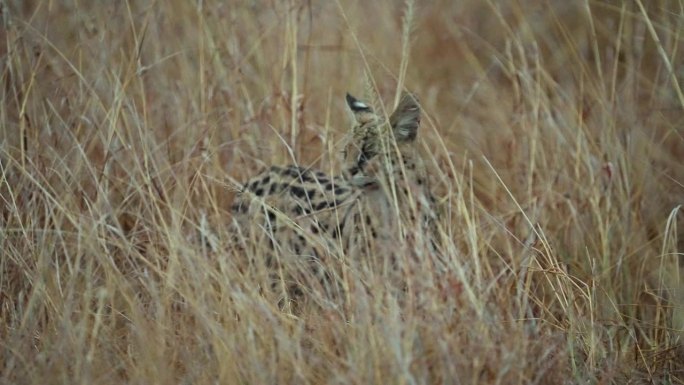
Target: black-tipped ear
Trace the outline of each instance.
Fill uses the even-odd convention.
[[[370,112],[372,111],[370,107],[366,103],[362,102],[348,93],[346,95],[346,100],[349,107],[352,112]]]
[[[362,124],[376,120],[377,118],[371,107],[367,104],[359,100],[347,93],[346,98],[347,105],[354,116],[354,118],[358,123]]]
[[[404,93],[397,107],[390,117],[390,123],[397,141],[410,141],[415,140],[420,122],[420,107],[415,96],[409,93]]]

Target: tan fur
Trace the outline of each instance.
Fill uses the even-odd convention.
[[[296,166],[272,167],[248,181],[236,198],[232,208],[236,233],[244,245],[268,245],[273,252],[268,254],[266,264],[271,267],[306,260],[317,267],[316,275],[329,277],[332,273],[328,270],[321,272],[321,267],[348,257],[358,260],[391,257],[387,251],[391,246],[413,239],[432,239],[435,213],[426,175],[420,158],[417,154],[415,140],[420,118],[420,108],[413,95],[405,94],[389,120],[374,113],[368,105],[348,95],[347,102],[355,118],[344,152],[343,175],[331,177],[322,172]],[[303,277],[288,277],[299,284]]]

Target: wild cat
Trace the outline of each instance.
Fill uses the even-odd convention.
[[[333,279],[340,280],[339,269],[334,268],[349,258],[358,260],[381,257],[383,250],[377,250],[393,243],[430,239],[435,231],[436,213],[427,175],[416,145],[417,132],[420,124],[421,110],[415,97],[408,93],[403,95],[388,119],[374,111],[370,105],[347,94],[346,103],[354,118],[343,152],[343,166],[340,175],[328,175],[321,171],[296,165],[273,166],[247,181],[237,195],[232,206],[234,232],[244,249],[258,245],[264,266],[271,272],[271,285],[273,289],[281,288],[282,294],[292,298],[318,285],[327,291],[338,290],[338,286],[326,284]]]

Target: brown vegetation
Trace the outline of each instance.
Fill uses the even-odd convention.
[[[684,178],[684,21],[682,0],[634,1],[489,0],[365,1],[91,1],[3,0],[0,45],[0,383],[233,383],[237,384],[502,383],[683,383],[684,371],[682,277]],[[339,143],[349,125],[344,109],[344,93],[379,95],[389,109],[403,87],[419,95],[425,116],[419,136],[443,212],[442,237],[451,259],[447,277],[401,269],[409,288],[404,294],[375,271],[350,272],[347,280],[369,290],[350,290],[348,305],[289,314],[259,293],[251,275],[241,272],[229,245],[229,209],[235,186],[267,165],[297,162],[327,170],[337,168]]]

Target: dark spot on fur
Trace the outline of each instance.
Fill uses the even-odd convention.
[[[324,184],[329,182],[329,178],[328,177],[325,173],[318,171],[316,174],[316,181],[319,183]]]
[[[297,206],[293,206],[292,213],[297,216],[302,215],[306,215],[311,214],[311,210],[310,209],[300,205],[295,205]]]
[[[247,205],[243,204],[243,202],[237,202],[239,203],[234,203],[231,208],[231,210],[235,213],[246,213],[248,208]]]
[[[267,213],[268,220],[271,222],[275,222],[276,218],[276,217],[275,213],[269,210]]]
[[[273,183],[272,185],[271,183],[268,194],[271,195],[275,193],[277,189],[277,183]]]
[[[290,168],[289,168],[282,170],[281,174],[282,173],[285,176],[292,177],[290,178],[295,178],[298,176],[297,172]]]
[[[324,201],[322,201],[315,205],[314,210],[317,211],[321,210],[325,208],[329,207],[328,202]]]
[[[307,190],[306,194],[307,194],[309,199],[312,200],[314,199],[315,193],[316,191],[312,189],[311,190]]]
[[[290,189],[291,194],[299,198],[304,198],[306,195],[306,191],[302,188],[298,186],[291,186]]]
[[[365,221],[366,225],[370,226],[372,222],[371,218],[368,214],[365,218]]]
[[[257,188],[259,184],[259,180],[255,180],[251,182],[248,188],[251,191],[255,191]]]
[[[333,227],[332,234],[333,239],[337,239],[337,238],[341,237],[342,231],[343,226],[344,228],[344,221],[342,221],[342,222]]]
[[[262,196],[264,192],[265,191],[261,188],[259,188],[255,191],[255,195],[260,196]]]
[[[304,182],[314,182],[315,180],[311,174],[312,173],[308,171],[301,174],[301,180]]]
[[[292,285],[290,288],[291,296],[296,297],[300,297],[304,295],[304,293],[301,288],[297,285]]]
[[[318,234],[319,232],[319,230],[317,226],[316,225],[312,225],[310,231],[314,234]]]
[[[302,168],[297,166],[292,165],[288,167],[283,171],[284,176],[285,175],[294,178],[298,178],[303,174],[307,171],[306,170]]]
[[[324,187],[327,191],[331,191],[336,195],[343,194],[350,190],[343,187],[339,187],[341,185],[330,182],[326,183]]]

